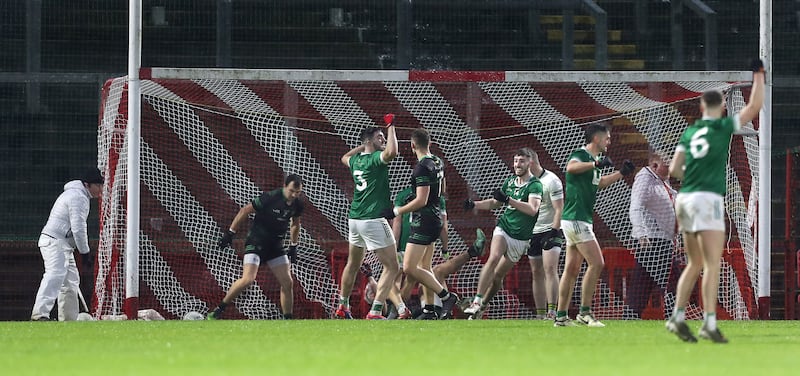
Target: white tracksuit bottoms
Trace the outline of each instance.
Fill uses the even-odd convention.
[[[77,295],[80,283],[80,279],[73,253],[73,249],[66,240],[55,239],[46,235],[41,235],[38,245],[43,258],[45,271],[34,304],[31,317],[34,321],[40,317],[49,317],[56,300],[58,300],[58,321],[72,321],[76,320],[79,312],[78,299]]]

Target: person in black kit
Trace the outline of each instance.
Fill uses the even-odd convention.
[[[300,219],[304,206],[303,202],[298,199],[302,190],[302,180],[299,175],[291,174],[285,178],[284,187],[267,192],[253,199],[250,204],[240,209],[229,229],[222,237],[218,244],[221,250],[230,247],[237,228],[246,221],[250,214],[256,213],[245,244],[242,277],[235,281],[220,304],[206,317],[211,320],[219,319],[226,307],[254,282],[262,259],[267,263],[280,284],[280,299],[284,319],[291,319],[293,310],[293,282],[289,263],[296,263],[297,245],[300,227]],[[288,252],[284,251],[283,244],[287,229],[290,235],[290,244]]]
[[[425,287],[424,292],[426,305],[423,309],[422,319],[437,319],[433,303],[436,295],[442,300],[442,313],[446,315],[452,308],[458,299],[457,295],[449,291],[438,281],[433,272],[429,261],[434,250],[434,243],[440,236],[443,224],[441,216],[440,197],[445,190],[444,166],[441,158],[430,153],[429,147],[430,141],[430,133],[424,129],[417,129],[411,135],[411,146],[418,159],[418,163],[413,170],[411,184],[414,197],[411,201],[404,205],[390,209],[385,213],[385,217],[390,219],[410,212],[411,227],[403,261],[403,272],[408,276],[419,282]]]

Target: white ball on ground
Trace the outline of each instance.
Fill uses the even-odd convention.
[[[77,321],[94,321],[94,319],[89,313],[85,312],[80,312],[77,317]]]
[[[192,321],[200,320],[204,320],[205,316],[202,314],[196,311],[189,311],[183,316],[183,320],[194,320]]]

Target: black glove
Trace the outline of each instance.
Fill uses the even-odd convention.
[[[296,264],[297,260],[297,245],[290,245],[287,252],[286,253],[291,263],[292,264]]]
[[[474,209],[475,205],[474,201],[473,200],[468,198],[469,199],[465,199],[463,203],[463,208],[466,210],[470,210]]]
[[[392,207],[390,207],[383,210],[381,216],[391,221],[396,216],[394,212],[394,208]]]
[[[626,160],[623,162],[623,166],[619,169],[620,173],[624,176],[627,176],[631,174],[635,170],[635,166],[630,160]]]
[[[507,204],[509,201],[509,196],[502,191],[502,189],[497,189],[492,193],[492,197],[496,200]]]
[[[92,257],[91,253],[87,253],[85,254],[81,254],[83,265],[87,270],[92,271],[94,270],[94,257]]]
[[[754,72],[762,72],[766,73],[765,70],[764,64],[762,60],[758,58],[756,58],[751,61],[751,70]]]
[[[594,162],[595,166],[596,167],[602,169],[604,168],[613,166],[613,162],[612,161],[609,157],[603,156]]]
[[[548,250],[553,248],[557,246],[563,248],[565,241],[562,229],[551,229],[546,235],[542,237],[541,242],[541,248],[544,250]]]
[[[231,246],[233,238],[235,234],[232,230],[227,230],[226,232],[221,238],[218,243],[220,250],[222,250],[230,246]]]

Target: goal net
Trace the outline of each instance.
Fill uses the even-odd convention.
[[[490,235],[499,212],[470,213],[460,207],[464,198],[487,198],[511,172],[511,163],[516,149],[529,146],[537,152],[543,167],[556,173],[563,180],[568,153],[583,146],[583,126],[598,121],[612,126],[612,142],[607,154],[614,161],[632,160],[638,167],[646,166],[650,149],[668,159],[685,127],[699,117],[698,100],[703,91],[716,88],[727,93],[729,112],[742,108],[749,93],[747,72],[448,72],[235,70],[154,68],[142,70],[141,156],[140,161],[139,306],[156,310],[167,318],[179,318],[189,311],[205,312],[214,307],[241,273],[242,254],[218,250],[217,242],[240,208],[263,191],[281,187],[286,173],[303,176],[306,210],[303,214],[298,263],[294,265],[296,318],[330,318],[338,299],[338,282],[347,257],[347,213],[355,184],[339,158],[358,143],[358,133],[366,126],[381,125],[384,113],[395,113],[401,153],[389,166],[393,196],[407,184],[415,161],[408,141],[412,130],[423,126],[432,133],[432,151],[446,161],[449,250],[454,255],[466,251],[478,227]],[[634,257],[629,210],[633,175],[599,192],[594,227],[607,262],[592,307],[600,318],[661,318],[674,300],[674,283],[683,265],[679,241],[673,244],[674,255],[649,259]],[[124,287],[127,172],[127,93],[125,76],[105,83],[98,135],[99,162],[108,179],[101,203],[101,234],[93,303],[96,316],[120,314],[123,309]],[[746,319],[755,316],[756,266],[757,137],[736,137],[732,141],[726,202],[729,235],[722,270],[720,297],[721,318]],[[489,310],[489,318],[534,318],[530,267],[524,258],[509,274]],[[263,265],[256,282],[240,296],[225,317],[259,319],[281,318],[279,284]],[[447,281],[462,297],[475,294],[482,260],[473,259]],[[361,297],[365,278],[359,277],[351,299],[356,316],[366,313],[367,306]],[[689,317],[700,317],[698,292],[690,301]],[[633,310],[628,300],[634,295],[645,298],[644,308]],[[369,253],[365,262],[380,273],[380,263]],[[239,235],[233,246],[241,252],[245,236]],[[642,273],[653,282],[650,287],[638,282]],[[435,263],[443,260],[437,249]]]

